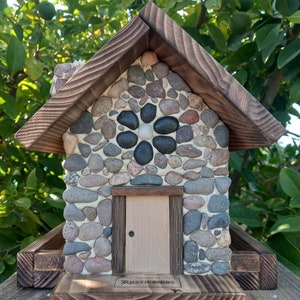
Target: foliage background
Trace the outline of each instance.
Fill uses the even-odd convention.
[[[148,1],[140,0],[52,0],[56,9],[55,16],[48,21],[39,10],[39,0],[17,0],[16,4],[7,4],[6,0],[0,0],[0,188],[0,283],[14,272],[16,267],[16,253],[30,243],[63,221],[63,203],[61,196],[64,186],[61,162],[64,157],[51,154],[29,152],[20,146],[14,137],[14,133],[48,100],[54,66],[59,63],[87,60],[133,17]],[[300,102],[300,0],[204,0],[200,1],[186,0],[158,0],[154,2],[190,34],[262,103],[286,127],[291,115],[300,116],[293,105]],[[294,134],[292,143],[285,147],[274,145],[270,147],[231,153],[230,167],[233,181],[230,192],[231,204],[230,213],[233,220],[244,225],[250,233],[270,247],[278,254],[278,258],[297,274],[300,275],[300,172],[299,135]]]

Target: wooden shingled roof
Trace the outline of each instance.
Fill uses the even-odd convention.
[[[16,138],[26,147],[32,150],[54,153],[64,153],[62,135],[101,94],[146,50],[155,51],[160,60],[168,64],[170,68],[184,79],[195,93],[201,96],[209,108],[215,111],[230,130],[229,150],[233,151],[269,145],[277,141],[284,133],[284,129],[276,119],[240,84],[193,39],[153,3],[148,3],[140,13],[133,19],[102,48],[68,81],[66,85],[45,104],[16,134]]]

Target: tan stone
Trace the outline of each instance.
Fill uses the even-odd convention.
[[[120,98],[120,96],[122,93],[128,89],[128,82],[126,78],[121,78],[121,79],[112,85],[107,94],[109,97],[116,98]]]
[[[192,94],[192,93],[188,95],[189,103],[191,107],[196,109],[201,110],[203,109],[203,99],[199,96],[195,94]]]
[[[230,234],[229,229],[223,229],[223,230],[220,236],[217,240],[217,242],[218,246],[222,248],[225,247],[229,246],[231,243],[231,238]]]
[[[62,137],[63,141],[63,143],[64,149],[67,155],[73,154],[74,152],[74,150],[78,142],[76,135],[71,134],[67,132],[65,132]]]
[[[150,67],[154,65],[159,62],[159,61],[155,52],[151,51],[145,51],[141,57],[141,62],[142,66],[146,68],[146,67]]]

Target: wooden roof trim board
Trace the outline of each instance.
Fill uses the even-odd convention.
[[[149,28],[139,17],[135,17],[119,32],[99,51],[73,76],[61,90],[46,102],[42,108],[38,110],[35,114],[16,134],[16,138],[27,148],[38,151],[53,153],[64,153],[62,138],[63,134],[79,117],[120,75],[145,51],[149,48]]]
[[[162,59],[189,84],[193,91],[201,95],[201,92],[196,92],[199,88],[194,76],[198,73],[199,84],[208,86],[210,85],[221,94],[218,102],[212,102],[208,99],[204,99],[207,105],[212,109],[216,111],[231,131],[231,138],[229,146],[230,150],[237,150],[269,145],[275,142],[284,134],[285,130],[277,120],[232,76],[210,55],[194,40],[160,9],[156,6],[150,3],[141,11],[140,16],[151,28],[150,41],[150,46],[158,55]],[[248,130],[252,131],[253,136],[250,145],[249,141],[243,143],[243,136]],[[233,109],[232,114],[228,115],[224,112],[224,108],[228,105]],[[167,44],[164,47],[157,45],[158,35],[161,39],[160,40]],[[172,58],[174,54],[165,50],[166,46],[178,53]],[[178,59],[179,57],[183,58],[183,63],[179,64]],[[231,122],[237,121],[235,125]]]
[[[61,136],[95,100],[147,49],[155,51],[160,59],[165,62],[189,84],[193,91],[202,97],[210,109],[214,110],[230,130],[229,150],[235,150],[248,149],[272,144],[278,140],[285,130],[275,118],[241,85],[193,39],[153,3],[148,3],[138,16],[131,21],[85,64],[61,90],[55,95],[17,132],[16,137],[24,146],[32,150],[54,153],[64,153]]]

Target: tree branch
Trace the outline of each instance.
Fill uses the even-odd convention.
[[[203,24],[204,22],[207,10],[206,6],[205,5],[205,0],[201,0],[200,5],[201,10],[200,13],[196,26],[197,29],[199,30]]]

